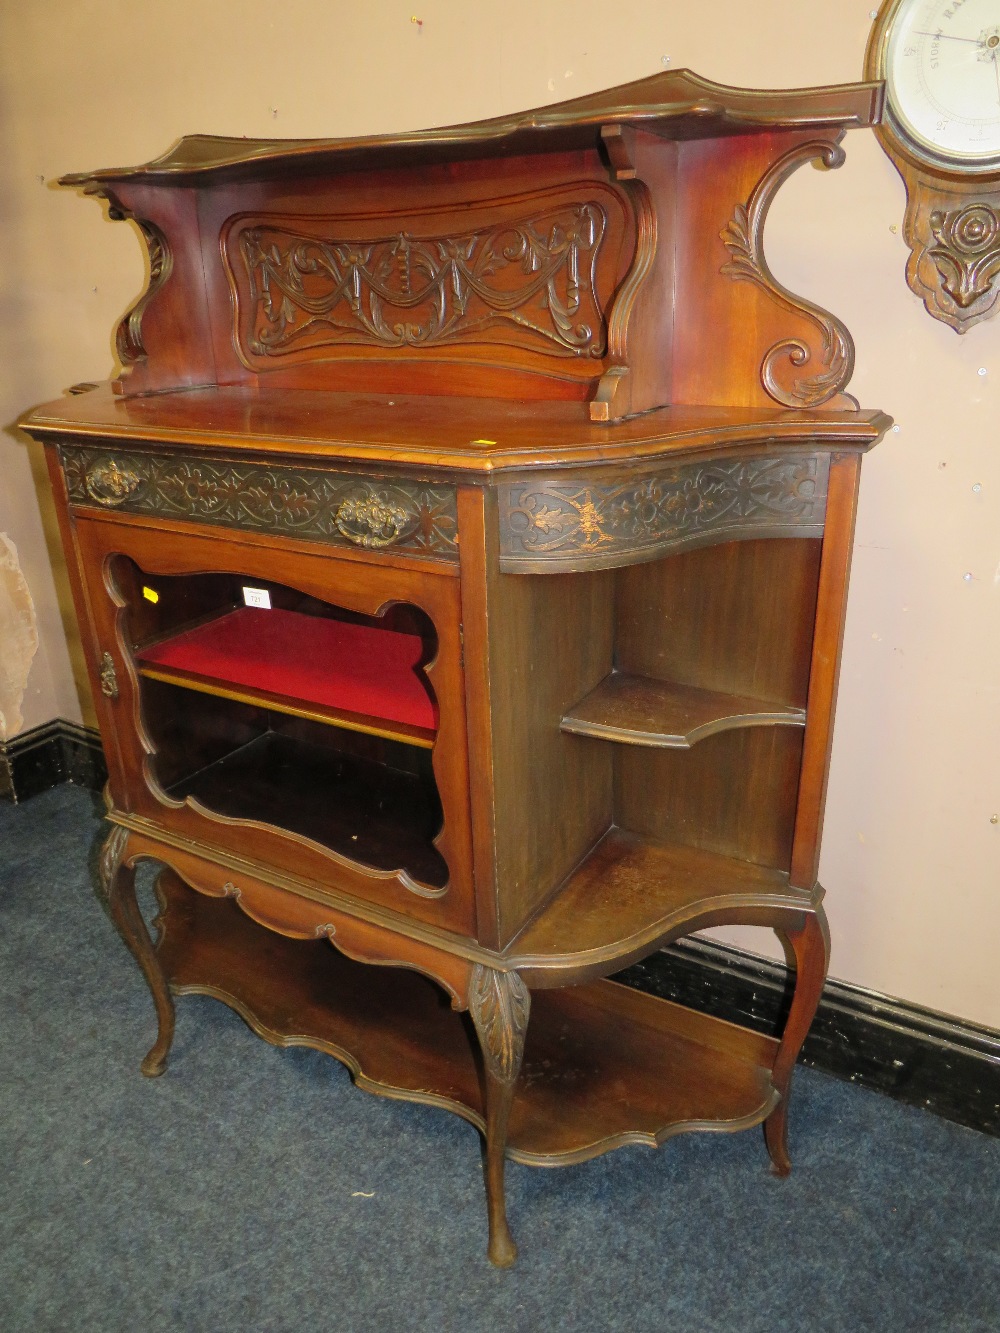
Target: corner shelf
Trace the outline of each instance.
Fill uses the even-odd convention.
[[[770,1080],[778,1041],[608,981],[535,995],[523,1063],[510,1114],[507,1156],[525,1163],[550,1166],[582,1161],[627,1143],[655,1146],[677,1133],[693,1130],[735,1131],[763,1121],[780,1099]],[[485,1129],[481,1071],[474,1033],[431,980],[403,968],[375,969],[343,957],[325,941],[292,941],[251,922],[231,901],[209,899],[168,878],[159,883],[166,905],[158,954],[174,994],[205,993],[233,1007],[257,1033],[276,1046],[306,1045],[329,1053],[346,1065],[359,1086],[373,1092],[442,1107]]]
[[[243,607],[138,651],[135,664],[141,676],[192,690],[351,730],[432,749],[437,727],[436,706],[416,673],[423,653],[423,642],[419,636],[280,610]]]
[[[566,984],[569,972],[575,981],[616,970],[650,952],[660,942],[714,922],[706,919],[713,914],[743,913],[756,909],[809,909],[814,905],[811,893],[790,886],[787,872],[686,845],[661,842],[618,828],[611,828],[550,902],[508,948],[508,957],[532,988]]]
[[[740,695],[733,695],[616,671],[605,678],[561,719],[561,731],[626,744],[663,748],[687,749],[712,734],[738,728],[768,725],[805,726],[805,710]]]

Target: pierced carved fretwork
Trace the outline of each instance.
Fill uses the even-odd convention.
[[[760,180],[746,203],[737,205],[732,219],[719,234],[731,257],[720,270],[737,281],[749,281],[758,285],[791,314],[805,318],[816,327],[817,338],[808,342],[797,335],[782,339],[767,351],[761,365],[761,381],[770,398],[791,408],[814,408],[829,401],[839,394],[851,377],[854,363],[854,345],[848,330],[838,319],[818,306],[789,292],[772,275],[763,253],[763,229],[771,203],[782,183],[806,161],[820,161],[827,169],[841,166],[845,155],[839,145],[816,140],[799,146],[782,156]],[[799,373],[802,367],[820,366],[814,373]],[[857,407],[855,401],[844,394],[844,406]]]
[[[530,993],[517,972],[502,972],[477,963],[472,970],[469,998],[469,1010],[477,1031],[488,1072],[503,1085],[513,1084],[519,1073],[530,1012]]]
[[[308,469],[228,463],[189,455],[143,454],[89,447],[61,450],[70,503],[87,505],[96,499],[126,512],[144,513],[245,530],[272,532],[345,546],[372,548],[390,546],[405,552],[457,559],[455,494],[452,487],[436,487],[408,481],[366,480],[355,476]]]
[[[544,572],[572,569],[611,567],[646,560],[674,548],[744,537],[816,535],[823,530],[829,462],[824,453],[738,461],[698,462],[680,465],[622,483],[590,484],[532,481],[500,486],[501,569]]]
[[[236,336],[245,357],[272,358],[320,348],[357,345],[387,349],[422,348],[489,337],[555,356],[599,358],[605,350],[605,330],[594,267],[607,224],[605,210],[594,200],[557,207],[532,217],[454,236],[419,237],[404,231],[388,236],[352,240],[312,235],[262,221],[239,231],[239,260],[247,275],[250,309],[237,319]],[[227,244],[227,258],[233,267],[233,247]]]

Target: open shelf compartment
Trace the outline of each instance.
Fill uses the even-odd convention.
[[[770,1077],[778,1042],[611,981],[533,995],[524,1060],[509,1121],[509,1156],[534,1165],[560,1165],[584,1160],[626,1143],[656,1144],[676,1133],[694,1129],[735,1130],[762,1121],[778,1101]],[[233,902],[198,895],[170,874],[158,886],[165,904],[158,955],[176,994],[201,993],[218,998],[240,1013],[258,1034],[277,1045],[308,1045],[336,1056],[368,1090],[443,1107],[484,1128],[483,1074],[476,1038],[468,1017],[454,1013],[444,992],[423,976],[405,969],[373,967],[348,960],[325,941],[292,941],[251,922]]]
[[[659,938],[697,928],[697,919],[709,913],[746,911],[774,906],[803,910],[811,907],[811,894],[790,886],[787,872],[695,847],[662,841],[612,827],[552,899],[508,948],[508,954],[535,985],[558,985],[560,969],[572,959],[592,975],[616,969],[648,952]]]
[[[143,676],[201,692],[427,748],[433,747],[437,721],[435,705],[417,674],[424,648],[420,636],[277,609],[243,606],[136,652],[136,667]]]

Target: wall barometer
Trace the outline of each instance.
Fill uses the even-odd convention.
[[[866,76],[886,81],[886,112],[877,131],[881,144],[903,178],[908,193],[904,235],[910,250],[906,279],[931,314],[961,332],[993,313],[1000,296],[1000,49],[1000,0],[885,0],[874,24],[866,57]]]

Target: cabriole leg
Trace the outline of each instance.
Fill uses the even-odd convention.
[[[158,1033],[155,1043],[141,1063],[141,1072],[149,1078],[163,1074],[174,1031],[175,1015],[173,1000],[145,923],[139,910],[135,889],[135,870],[124,861],[129,835],[128,830],[115,825],[105,841],[100,858],[100,881],[113,920],[141,968],[153,997],[158,1019]]]
[[[779,933],[788,943],[794,953],[796,964],[796,977],[794,995],[772,1073],[772,1082],[781,1095],[781,1101],[764,1123],[765,1139],[775,1175],[784,1176],[791,1171],[787,1142],[788,1105],[792,1073],[799,1053],[815,1014],[825,981],[829,961],[830,939],[825,913],[819,907],[816,912],[807,915],[803,925],[796,929],[779,929]]]
[[[509,1267],[517,1258],[517,1247],[508,1228],[504,1187],[504,1172],[507,1126],[515,1086],[521,1065],[530,1009],[530,992],[516,972],[502,972],[477,964],[473,969],[470,991],[470,1011],[482,1049],[486,1074],[486,1161],[485,1170],[489,1226],[488,1258],[498,1267]]]

